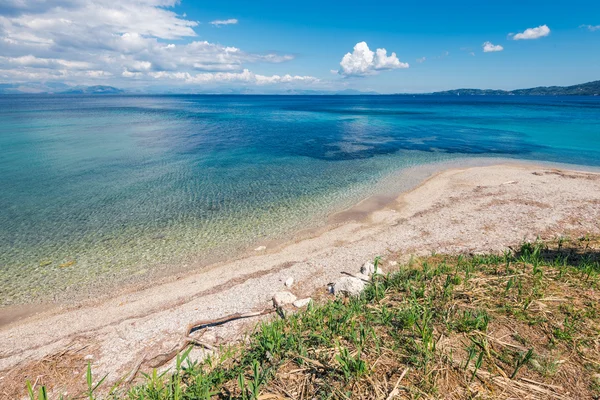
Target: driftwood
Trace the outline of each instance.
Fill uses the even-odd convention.
[[[189,325],[186,330],[186,336],[198,330],[210,327],[218,326],[231,321],[242,319],[274,313],[275,309],[266,309],[261,311],[248,313],[237,313],[225,316],[221,318],[209,320],[203,320],[195,322]]]
[[[209,350],[217,350],[214,346],[189,336],[190,334],[199,330],[220,325],[237,320],[270,314],[276,311],[276,309],[266,309],[261,311],[248,313],[237,313],[228,315],[220,318],[208,320],[202,320],[189,324],[186,328],[182,340],[169,351],[164,353],[161,353],[151,358],[146,355],[139,361],[136,364],[131,373],[125,382],[130,383],[135,377],[144,363],[153,368],[157,368],[165,364],[171,360],[184,350],[187,346],[192,345],[203,347]]]
[[[367,283],[371,283],[371,280],[365,279],[359,275],[357,274],[352,273],[344,271],[343,271],[340,273],[363,281]]]

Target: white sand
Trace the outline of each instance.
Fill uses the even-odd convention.
[[[438,174],[382,209],[369,213],[369,201],[346,212],[343,219],[355,217],[359,219],[316,233],[312,237],[263,251],[236,261],[222,264],[168,283],[115,297],[98,304],[90,304],[66,310],[49,311],[4,327],[0,331],[0,394],[4,376],[41,358],[60,352],[69,346],[87,346],[83,352],[94,355],[93,367],[98,376],[109,373],[109,381],[115,381],[128,371],[145,355],[155,355],[169,350],[179,341],[186,326],[196,320],[215,318],[228,314],[262,309],[270,306],[273,293],[284,288],[284,281],[291,276],[295,281],[292,291],[300,298],[325,289],[326,284],[341,276],[340,271],[356,272],[363,263],[379,255],[386,257],[396,252],[406,256],[413,254],[502,251],[508,246],[518,245],[523,239],[550,238],[559,235],[600,234],[600,174],[556,170],[545,166],[506,164],[494,166],[447,170]],[[218,343],[236,338],[242,327],[257,322],[253,320],[212,328],[203,339]]]

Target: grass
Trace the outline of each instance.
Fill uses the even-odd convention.
[[[563,239],[549,243],[525,243],[518,249],[499,255],[446,256],[436,255],[411,261],[388,276],[376,276],[361,297],[334,299],[310,306],[306,310],[260,323],[244,343],[225,348],[203,361],[189,361],[189,349],[178,357],[173,370],[162,374],[151,370],[135,387],[106,389],[102,397],[97,392],[103,380],[94,380],[88,368],[87,392],[74,398],[147,400],[246,399],[344,399],[433,398],[600,398],[600,292],[600,248],[598,239],[586,238],[571,240]],[[46,389],[29,386],[30,399],[47,400]]]

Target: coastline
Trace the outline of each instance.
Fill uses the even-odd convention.
[[[448,169],[491,166],[505,163],[519,165],[536,165],[567,169],[575,169],[593,172],[600,172],[600,167],[586,166],[497,157],[481,157],[462,157],[413,165],[390,172],[379,179],[367,192],[345,205],[341,205],[325,214],[317,212],[306,220],[306,226],[293,229],[277,237],[258,239],[226,252],[191,254],[184,258],[154,265],[142,265],[137,267],[127,276],[121,276],[118,271],[112,278],[110,273],[97,277],[92,281],[73,286],[66,290],[58,292],[55,290],[39,297],[39,293],[29,302],[21,302],[0,306],[0,329],[15,322],[36,314],[41,310],[48,312],[62,312],[72,309],[101,303],[117,295],[132,293],[181,279],[191,274],[199,273],[256,255],[255,249],[264,246],[268,254],[290,244],[317,236],[347,222],[356,221],[366,218],[372,213],[387,206],[403,194],[415,189],[434,176]]]
[[[592,172],[562,172],[545,163],[490,158],[488,166],[443,167],[404,193],[371,196],[352,207],[332,215],[325,227],[296,233],[294,240],[268,243],[265,252],[250,251],[242,257],[214,264],[200,271],[181,273],[167,281],[147,283],[111,295],[103,299],[46,311],[0,327],[0,371],[5,371],[57,352],[75,341],[87,343],[94,360],[94,368],[101,374],[111,372],[111,379],[117,379],[119,373],[126,373],[141,355],[151,351],[159,353],[170,346],[174,338],[190,321],[266,307],[275,291],[283,288],[283,280],[292,275],[298,283],[293,288],[300,295],[310,295],[345,270],[355,270],[357,266],[378,255],[457,252],[499,251],[526,238],[583,232],[600,232],[597,200],[600,196],[600,175]],[[235,340],[244,324],[228,325],[214,334],[216,343]],[[388,179],[397,180],[410,171],[404,170]],[[50,327],[43,332],[36,332],[41,324]],[[521,218],[518,228],[510,218]]]

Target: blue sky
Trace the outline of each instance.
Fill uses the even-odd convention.
[[[432,0],[427,2],[357,1],[241,1],[139,0],[115,2],[107,0],[10,0],[0,7],[0,82],[33,87],[33,83],[106,84],[137,90],[220,91],[247,89],[251,92],[276,92],[294,89],[327,90],[359,89],[383,92],[423,92],[463,87],[512,89],[542,85],[567,85],[600,79],[600,1],[448,1]],[[229,22],[225,24],[210,24],[215,21]],[[386,49],[381,56],[376,49]]]

